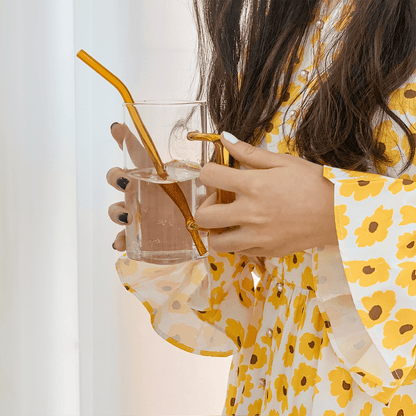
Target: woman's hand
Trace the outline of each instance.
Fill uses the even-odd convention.
[[[210,246],[218,252],[238,252],[242,254],[269,257],[280,257],[314,247],[337,244],[334,211],[334,197],[333,184],[322,176],[323,167],[294,156],[274,153],[254,147],[246,143],[238,141],[234,144],[227,141],[222,133],[221,141],[233,157],[239,161],[247,170],[240,170],[209,163],[201,170],[200,179],[203,184],[236,193],[236,200],[230,204],[215,204],[215,194],[207,199],[196,212],[195,219],[200,227],[212,229],[227,227],[238,227],[232,231],[218,232],[211,230],[209,238]]]
[[[146,151],[141,144],[125,124],[113,123],[110,128],[112,135],[122,150],[123,146],[123,140],[126,139],[127,148],[131,159],[135,166],[145,168],[153,165]],[[126,171],[118,167],[114,167],[107,172],[106,179],[109,184],[119,191],[125,193],[137,187],[137,180],[126,178]],[[125,203],[122,201],[113,204],[108,208],[108,213],[112,221],[123,226],[131,224],[133,220],[133,214],[125,207]],[[125,238],[125,228],[117,234],[113,247],[116,251],[125,251],[126,247]]]
[[[112,135],[122,150],[123,146],[123,139],[125,138],[128,151],[130,158],[136,167],[141,168],[153,167],[153,164],[146,150],[134,134],[130,131],[126,125],[117,123],[113,123],[110,129]],[[126,171],[118,167],[114,167],[107,172],[106,178],[108,183],[116,189],[124,193],[137,190],[137,180],[127,177]],[[124,200],[113,204],[108,208],[108,213],[112,221],[119,225],[125,226],[131,224],[133,220],[133,213],[126,208]],[[126,250],[125,228],[117,234],[113,247],[114,249],[122,252]],[[215,189],[207,187],[207,195],[214,193]],[[154,215],[160,215],[160,211],[155,211]],[[153,214],[149,213],[148,218]]]

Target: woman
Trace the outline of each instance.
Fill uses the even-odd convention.
[[[152,316],[152,325],[163,338],[186,351],[213,356],[233,355],[224,415],[335,416],[416,415],[416,139],[416,0],[309,0],[195,1],[200,45],[201,84],[198,96],[206,95],[215,130],[222,133],[222,143],[231,152],[235,169],[208,163],[200,172],[203,184],[237,193],[235,203],[217,206],[211,195],[195,214],[198,225],[208,228],[233,227],[231,232],[210,233],[210,255],[207,259],[170,266],[153,266],[121,257],[116,266],[123,284],[142,301]],[[107,174],[109,183],[121,190],[123,172],[116,167]],[[109,208],[111,219],[118,223],[127,213],[122,202]],[[123,232],[118,235],[113,247],[122,252],[125,248]],[[251,271],[261,278],[254,287]],[[170,290],[166,293],[159,288],[168,281]]]

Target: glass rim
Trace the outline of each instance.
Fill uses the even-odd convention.
[[[194,105],[206,105],[207,103],[206,101],[200,100],[145,100],[138,100],[140,101],[136,101],[133,103],[122,103],[123,107],[132,106],[148,105],[171,106],[178,106],[185,105],[183,106],[189,105],[187,106]]]

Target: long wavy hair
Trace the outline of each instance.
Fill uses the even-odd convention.
[[[319,74],[316,92],[304,105],[295,135],[295,150],[301,156],[311,161],[341,168],[363,171],[369,170],[371,162],[376,167],[390,162],[385,146],[373,130],[372,119],[377,110],[397,122],[407,136],[410,146],[409,160],[402,172],[408,168],[415,156],[416,137],[400,118],[388,108],[388,96],[406,81],[416,69],[416,0],[351,0],[349,20],[345,28],[337,34],[336,47],[335,59],[325,67],[325,77]],[[230,132],[240,139],[256,146],[287,96],[294,69],[299,62],[298,56],[302,43],[319,11],[321,0],[193,0],[198,34],[198,61],[200,73],[197,99],[206,98],[214,130]]]

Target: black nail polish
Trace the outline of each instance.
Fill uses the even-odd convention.
[[[124,190],[125,190],[129,182],[129,180],[127,178],[121,177],[119,178],[118,178],[116,182],[119,187]]]
[[[114,125],[119,124],[118,122],[115,122],[111,124],[110,129],[111,130]]]
[[[128,218],[128,214],[126,213],[123,213],[119,214],[118,218],[120,222],[127,224],[128,223],[127,216]]]

